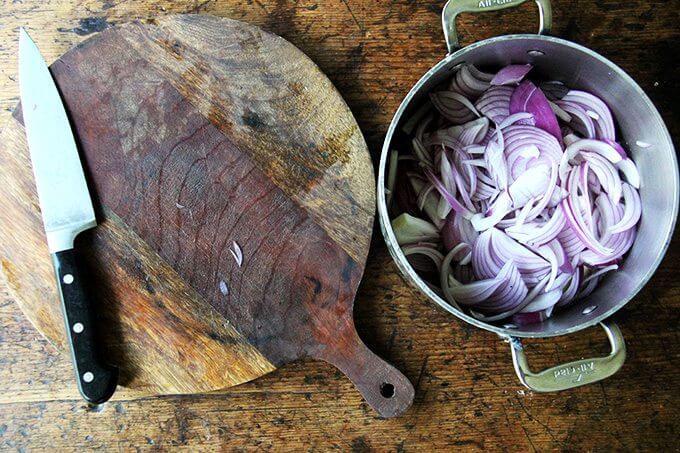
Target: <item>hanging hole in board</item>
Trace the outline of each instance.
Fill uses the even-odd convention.
[[[380,388],[381,395],[385,398],[392,398],[395,394],[395,389],[393,385],[389,383],[383,383]]]

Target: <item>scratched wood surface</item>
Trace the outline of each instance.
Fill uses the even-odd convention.
[[[558,394],[541,395],[523,391],[512,371],[507,345],[493,335],[462,324],[420,298],[404,284],[378,236],[374,236],[365,274],[355,304],[355,321],[362,339],[374,350],[401,369],[416,385],[415,405],[399,419],[382,420],[367,406],[345,377],[323,362],[308,360],[284,367],[260,379],[228,390],[199,395],[140,399],[128,394],[97,411],[89,411],[74,394],[69,361],[38,335],[5,290],[0,308],[0,449],[80,449],[143,450],[185,447],[196,449],[317,449],[410,451],[454,448],[522,451],[581,450],[669,451],[677,449],[680,414],[680,389],[678,336],[680,299],[678,236],[653,280],[638,297],[616,316],[627,339],[628,359],[621,372],[605,382]],[[245,20],[281,35],[307,53],[334,82],[356,116],[375,160],[391,116],[412,84],[445,53],[438,17],[443,1],[289,1],[197,2],[37,1],[7,2],[0,9],[0,121],[7,122],[17,101],[16,66],[16,26],[27,25],[50,61],[76,43],[111,24],[172,13],[197,11]],[[671,1],[555,1],[555,33],[599,51],[627,70],[653,99],[674,136],[680,133],[678,37],[679,8]],[[564,338],[527,342],[531,363],[535,368],[606,351],[604,334],[594,329]],[[460,19],[461,38],[466,43],[506,31],[526,31],[536,27],[534,6],[528,4],[514,11]]]
[[[221,389],[247,382],[300,357],[313,357],[332,363],[351,379],[372,407],[385,417],[401,414],[413,401],[413,386],[404,375],[369,350],[357,335],[351,309],[367,256],[375,209],[375,183],[368,149],[356,121],[338,92],[310,59],[285,40],[249,23],[205,14],[183,14],[127,23],[104,30],[62,55],[50,67],[72,122],[98,211],[100,226],[79,236],[76,248],[91,273],[88,285],[102,322],[96,328],[111,363],[120,369],[122,387],[149,395],[187,394]],[[39,214],[20,107],[0,134],[0,182],[7,190],[0,203],[0,271],[22,311],[47,339],[66,351],[60,307]]]

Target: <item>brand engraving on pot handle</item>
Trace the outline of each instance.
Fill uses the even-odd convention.
[[[497,6],[509,4],[514,2],[517,0],[480,0],[478,4],[478,8],[482,9],[484,8],[488,8],[493,6]]]
[[[571,379],[572,383],[581,382],[584,376],[594,373],[596,370],[594,360],[589,362],[584,363],[574,366],[575,365],[570,365],[557,369],[553,371],[554,378],[557,380],[562,379]]]

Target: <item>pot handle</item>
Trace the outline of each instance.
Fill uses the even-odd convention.
[[[619,328],[614,322],[604,321],[600,323],[609,338],[612,350],[608,356],[602,357],[583,359],[560,365],[535,373],[530,370],[520,339],[515,337],[510,338],[511,349],[514,367],[519,378],[523,385],[536,392],[548,392],[564,390],[596,382],[612,376],[621,368],[625,360],[626,354],[625,342]]]
[[[514,7],[523,3],[527,0],[449,0],[444,7],[442,14],[442,23],[449,54],[457,50],[461,47],[459,43],[456,28],[455,21],[458,14],[466,12],[474,13],[488,11],[494,11]],[[552,9],[550,0],[535,0],[538,6],[540,22],[539,25],[539,34],[544,34],[549,33],[552,26]]]

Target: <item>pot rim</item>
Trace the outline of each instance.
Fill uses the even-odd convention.
[[[460,319],[479,328],[493,332],[503,337],[544,338],[570,334],[595,325],[613,315],[637,295],[640,290],[646,285],[658,268],[668,249],[677,222],[680,194],[680,177],[678,171],[678,163],[673,143],[667,128],[657,109],[641,87],[622,68],[593,50],[579,44],[557,37],[533,34],[512,34],[489,38],[469,45],[449,54],[426,72],[410,90],[393,116],[384,141],[379,162],[377,188],[377,205],[380,228],[390,254],[402,274],[433,302]],[[648,105],[658,121],[663,127],[664,137],[670,145],[671,157],[675,165],[675,186],[672,194],[673,202],[672,221],[663,245],[654,262],[642,279],[640,284],[625,298],[608,310],[596,316],[587,318],[582,323],[565,329],[548,332],[529,332],[501,327],[481,321],[453,307],[431,290],[410,265],[397,242],[391,224],[385,200],[385,171],[391,142],[398,123],[415,95],[425,83],[453,60],[478,48],[492,45],[498,42],[529,39],[545,41],[574,48],[596,59],[616,72],[634,89],[640,100]]]

